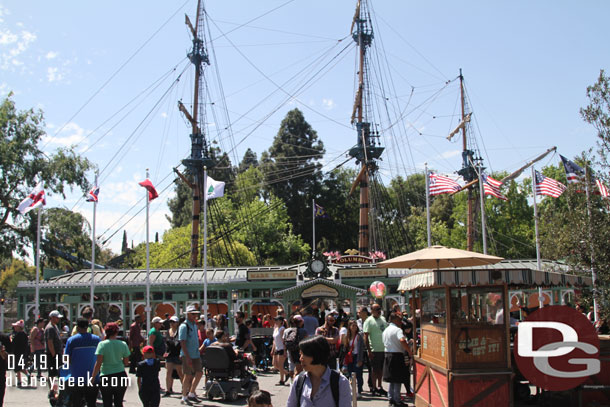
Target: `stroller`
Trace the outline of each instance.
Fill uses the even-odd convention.
[[[71,394],[70,389],[67,385],[70,375],[69,370],[61,368],[60,371],[60,375],[59,380],[62,380],[64,385],[56,389],[51,389],[48,394],[49,403],[53,407],[68,407],[72,406],[70,398]]]
[[[260,388],[255,378],[247,369],[243,360],[230,360],[228,353],[222,347],[211,346],[206,349],[203,361],[206,377],[206,395],[209,400],[213,400],[216,397],[222,397],[228,401],[233,401],[237,399],[240,394],[247,397]]]
[[[258,351],[254,352],[255,366],[258,371],[262,371],[266,372],[271,368],[272,364],[271,352],[272,338],[270,337],[261,336],[259,337],[253,337],[252,339]]]

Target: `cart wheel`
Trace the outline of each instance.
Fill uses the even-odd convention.
[[[237,400],[238,396],[238,392],[236,388],[231,388],[225,395],[225,399],[228,401],[233,401]]]
[[[259,390],[259,384],[256,382],[252,382],[249,387],[249,395],[250,395]]]

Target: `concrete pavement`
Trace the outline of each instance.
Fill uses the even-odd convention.
[[[21,389],[14,386],[7,386],[4,402],[4,406],[11,407],[41,407],[50,405],[47,396],[48,392],[47,388],[41,386]],[[275,407],[282,407],[286,405],[290,389],[289,385],[281,386],[275,386],[279,379],[278,374],[266,373],[258,373],[257,378],[260,388],[269,391],[272,395],[272,402]],[[228,402],[218,399],[210,401],[202,397],[203,391],[203,379],[197,393],[202,400],[198,403],[193,403],[193,407],[232,406],[242,406],[247,405],[247,400],[242,397],[233,402]],[[124,407],[139,407],[142,405],[137,394],[137,385],[135,379],[135,375],[129,375],[133,382],[126,392]],[[388,406],[387,400],[378,397],[373,398],[365,391],[363,399],[357,401],[357,407],[371,407]],[[176,407],[181,406],[180,398],[177,394],[170,397],[161,399],[160,407]],[[160,378],[163,387],[165,382],[165,369],[161,369]],[[174,391],[179,391],[180,385],[176,379],[174,386]],[[15,374],[11,372],[7,372],[7,376]],[[101,401],[98,401],[98,406],[102,406]]]

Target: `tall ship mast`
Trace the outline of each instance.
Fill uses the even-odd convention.
[[[191,124],[191,156],[181,161],[187,170],[185,175],[178,173],[180,177],[193,191],[191,247],[190,260],[190,266],[195,267],[199,265],[199,242],[200,216],[204,184],[203,175],[203,168],[211,165],[207,140],[201,125],[205,119],[205,105],[200,99],[205,93],[203,87],[204,82],[203,78],[205,66],[210,64],[205,45],[205,32],[204,28],[205,12],[203,0],[198,0],[196,19],[194,27],[188,16],[185,16],[185,23],[188,27],[192,35],[192,48],[188,56],[195,69],[195,75],[192,107],[190,113],[182,102],[178,103],[179,109]]]
[[[369,64],[367,50],[371,45],[374,37],[372,24],[368,6],[368,0],[358,0],[355,14],[351,28],[352,38],[357,43],[359,54],[358,86],[357,87],[351,122],[356,127],[357,139],[356,145],[349,150],[349,155],[356,159],[356,163],[360,165],[360,171],[352,187],[352,193],[358,185],[360,190],[359,230],[358,249],[360,255],[368,255],[370,249],[369,240],[370,235],[369,224],[370,201],[369,196],[369,181],[378,168],[377,161],[380,157],[384,149],[379,143],[379,134],[374,128],[369,81]]]

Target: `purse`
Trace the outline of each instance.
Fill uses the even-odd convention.
[[[343,360],[343,364],[348,365],[352,363],[353,363],[353,349],[356,336],[354,336],[349,350],[346,355],[345,355]]]

